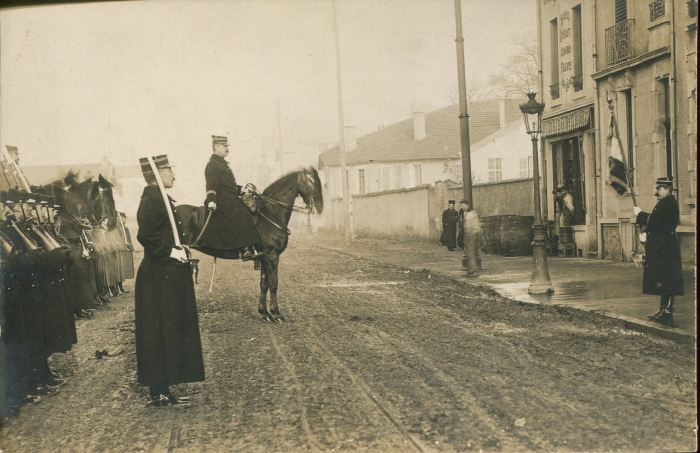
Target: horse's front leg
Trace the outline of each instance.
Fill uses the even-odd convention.
[[[261,268],[260,291],[261,289],[258,311],[262,316],[263,321],[268,322],[274,321],[272,315],[268,312],[267,307],[266,299],[269,286],[267,275],[267,269],[268,267],[265,262],[266,260],[264,256],[262,259]]]
[[[270,291],[270,312],[273,316],[273,320],[279,322],[284,322],[285,318],[281,314],[278,307],[277,297],[278,283],[278,272],[279,256],[275,254],[269,257],[269,263],[268,280]]]

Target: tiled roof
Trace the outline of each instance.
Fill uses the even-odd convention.
[[[425,113],[426,137],[418,141],[414,141],[413,117],[358,138],[356,150],[346,151],[346,165],[355,165],[372,162],[414,161],[453,158],[459,158],[461,154],[459,115],[459,104]],[[470,143],[474,144],[494,133],[500,128],[499,100],[489,100],[472,103],[468,105],[469,121]],[[328,166],[340,166],[339,148],[335,147],[319,155],[319,169]],[[506,112],[506,118],[512,121],[520,118],[521,114],[518,105],[521,100],[512,100],[512,111]]]

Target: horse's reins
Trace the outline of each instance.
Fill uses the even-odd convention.
[[[306,206],[306,208],[290,204],[283,203],[279,201],[263,195],[256,191],[255,191],[253,195],[267,202],[277,205],[289,210],[294,210],[298,212],[310,212],[313,208],[313,201]],[[283,227],[276,222],[271,219],[262,212],[262,210],[258,210],[259,215],[261,216],[269,222],[274,226],[282,231],[284,231],[289,235],[291,235],[291,231],[287,228]]]

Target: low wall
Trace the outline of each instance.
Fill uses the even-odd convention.
[[[462,187],[450,181],[445,182],[439,181],[433,186],[428,184],[409,189],[380,192],[353,196],[351,209],[354,234],[361,237],[370,237],[437,241],[441,232],[441,223],[442,213],[447,207],[449,198],[458,201],[464,197]],[[473,185],[472,191],[475,207],[480,216],[503,215],[533,215],[533,179],[521,179]],[[324,229],[333,232],[343,232],[342,208],[342,199],[336,198],[324,202]]]
[[[400,239],[430,239],[431,230],[428,212],[429,194],[430,187],[426,185],[414,188],[353,196],[353,205],[354,234],[360,237],[370,237]]]

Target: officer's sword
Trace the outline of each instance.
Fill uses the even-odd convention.
[[[179,249],[181,246],[177,227],[169,200],[161,178],[158,170],[151,156],[146,156],[157,183],[163,198],[171,225],[174,237],[175,246]]]

